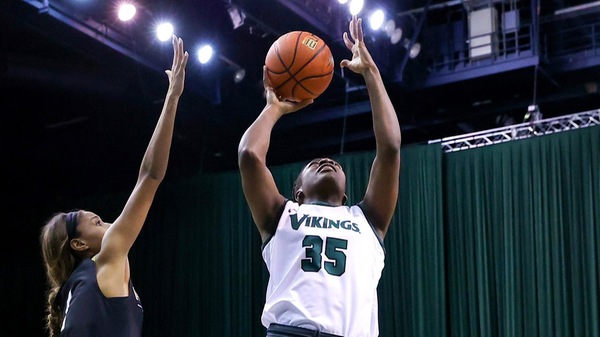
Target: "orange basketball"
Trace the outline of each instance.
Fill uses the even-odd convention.
[[[272,44],[266,56],[265,62],[268,78],[273,89],[281,100],[298,101],[316,98],[326,90],[332,80],[334,64],[333,58],[329,47],[321,38],[309,32],[303,31],[292,31],[281,36]]]

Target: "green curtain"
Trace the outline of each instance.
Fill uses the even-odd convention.
[[[385,240],[386,252],[386,264],[378,290],[380,303],[380,337],[446,336],[446,300],[444,260],[444,235],[442,205],[442,153],[440,145],[436,145],[407,147],[402,149],[402,157],[400,179],[400,192],[397,210]]]
[[[600,216],[600,128],[592,127],[584,129],[447,154],[445,158],[445,198],[447,266],[450,336],[520,336],[561,337],[574,336],[599,337],[599,294],[600,234],[598,227]]]
[[[159,282],[154,282],[145,275],[139,283],[149,294],[144,306],[154,305],[155,316],[145,315],[144,336],[260,336],[263,332],[258,319],[264,302],[264,289],[265,279],[260,251],[260,238],[252,223],[241,189],[239,174],[229,173],[203,176],[176,184],[161,192],[160,203],[152,208],[160,217],[154,233],[145,226],[145,236],[135,254],[143,259],[154,251],[155,259],[163,260],[160,267],[151,268],[162,275],[154,278]],[[147,261],[136,261],[136,265],[149,266]],[[151,270],[141,270],[141,274],[147,274]]]

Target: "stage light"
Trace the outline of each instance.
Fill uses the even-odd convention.
[[[412,59],[416,58],[419,54],[421,50],[421,44],[417,42],[415,42],[410,48],[409,53],[409,57]],[[404,46],[407,50],[410,43],[410,41],[406,39],[405,38],[405,42]]]
[[[382,27],[385,17],[384,13],[382,10],[378,9],[372,13],[369,19],[370,25],[372,30],[377,30]]]
[[[342,5],[347,3],[349,1],[347,0],[338,0],[339,3],[342,4]]]
[[[363,8],[364,4],[364,0],[351,0],[351,1],[349,5],[349,10],[351,15],[357,15],[360,13]]]
[[[121,21],[125,22],[130,20],[135,16],[136,12],[136,8],[133,4],[129,3],[124,3],[120,5],[119,6],[118,13],[118,17]]]
[[[246,72],[245,69],[241,68],[237,70],[234,75],[234,82],[236,83],[240,83],[245,77]]]
[[[396,27],[395,28],[395,24],[394,20],[391,20],[391,19],[387,21],[386,22],[383,27],[383,29],[386,33],[388,37],[391,37]]]
[[[525,114],[523,122],[533,122],[538,121],[542,119],[542,114],[538,105],[536,104],[530,104],[527,109],[527,113]]]
[[[202,64],[207,64],[205,63],[209,62],[212,57],[213,53],[213,48],[209,45],[205,45],[198,49],[197,56],[198,61]]]
[[[220,54],[219,57],[221,60],[228,64],[230,69],[234,70],[234,82],[236,83],[240,83],[245,77],[246,73],[245,69],[225,56]]]
[[[402,36],[402,29],[398,27],[399,28],[395,28],[390,35],[390,40],[392,44],[396,44],[401,40]]]
[[[421,44],[417,42],[411,48],[409,52],[409,54],[410,58],[414,59],[415,58],[420,54],[421,48]]]
[[[242,26],[243,26],[246,15],[240,8],[234,5],[230,5],[227,9],[229,15],[232,23],[233,24],[233,28],[234,30]]]
[[[160,41],[165,41],[169,40],[172,36],[174,32],[174,29],[171,23],[161,23],[156,27],[156,31],[157,37]]]

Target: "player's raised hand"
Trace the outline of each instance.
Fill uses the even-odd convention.
[[[181,95],[183,91],[184,87],[185,73],[186,66],[189,56],[187,51],[184,51],[182,39],[173,34],[172,38],[173,52],[173,61],[171,69],[164,71],[168,75],[169,81],[169,89],[171,93],[177,95]]]
[[[362,26],[362,18],[358,18],[355,14],[349,24],[349,32],[343,32],[343,39],[346,46],[352,53],[352,60],[343,59],[340,64],[341,67],[345,67],[356,73],[363,74],[369,69],[376,66],[369,52],[368,51],[364,42],[364,36]]]
[[[263,84],[265,91],[265,97],[267,101],[267,105],[270,105],[278,107],[281,113],[285,114],[297,111],[313,103],[315,99],[309,99],[298,102],[294,102],[285,100],[280,100],[277,96],[270,84],[267,74],[267,70],[266,66],[263,66]]]

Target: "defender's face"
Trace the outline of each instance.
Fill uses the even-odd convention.
[[[79,234],[77,239],[84,243],[92,252],[97,253],[100,251],[102,240],[106,231],[110,226],[110,224],[103,222],[99,216],[92,212],[86,211],[82,211],[79,215],[77,230]]]

